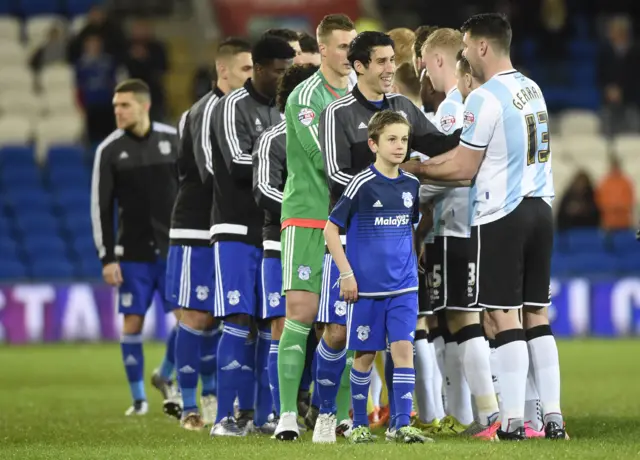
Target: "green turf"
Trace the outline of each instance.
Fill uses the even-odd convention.
[[[281,459],[286,456],[291,460],[306,458],[339,460],[348,459],[431,459],[494,458],[517,459],[608,458],[619,459],[640,457],[640,400],[638,396],[640,341],[573,341],[560,343],[563,378],[563,408],[572,440],[568,442],[530,441],[519,443],[488,443],[460,440],[438,440],[433,444],[404,446],[380,442],[374,445],[354,446],[343,443],[333,446],[313,446],[307,434],[299,443],[282,444],[265,437],[226,439],[210,439],[207,433],[192,433],[181,430],[175,422],[161,414],[161,401],[155,390],[149,389],[151,413],[144,417],[126,418],[122,415],[130,402],[118,345],[57,345],[26,347],[5,347],[0,350],[0,459],[182,459]],[[163,348],[158,344],[146,346],[147,377],[161,359]]]

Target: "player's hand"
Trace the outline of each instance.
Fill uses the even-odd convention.
[[[340,280],[340,297],[349,302],[356,302],[358,295],[358,288],[356,280],[354,276],[350,276],[350,277]]]
[[[122,284],[123,280],[121,269],[119,263],[113,262],[104,266],[102,271],[103,277],[106,283],[114,287],[118,287]]]

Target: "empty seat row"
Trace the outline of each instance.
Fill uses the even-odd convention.
[[[27,18],[40,15],[64,15],[70,17],[87,13],[93,6],[105,4],[104,0],[0,0],[0,14],[9,15],[19,15]]]

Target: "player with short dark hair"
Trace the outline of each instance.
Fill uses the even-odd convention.
[[[427,120],[418,107],[404,96],[390,93],[396,69],[393,42],[389,36],[380,32],[363,32],[354,39],[349,48],[348,59],[358,75],[358,83],[350,94],[330,104],[323,112],[320,118],[320,139],[330,191],[331,203],[335,203],[354,176],[372,163],[373,157],[367,143],[367,124],[376,112],[386,109],[394,110],[405,115],[413,127],[410,148],[435,156],[457,144],[457,136],[449,137],[443,135]],[[321,415],[314,431],[314,438],[327,440],[317,442],[332,442],[330,424],[335,423],[334,408],[335,395],[330,394],[331,387],[321,387],[320,391],[329,393],[326,397],[321,393],[322,400]],[[335,316],[330,322],[331,326],[331,346],[327,344],[328,336],[327,332],[318,346],[327,348],[334,354],[340,352],[346,343],[346,329]],[[322,370],[331,381],[341,375],[343,371],[339,364],[320,355],[318,359],[318,379]],[[332,287],[340,274],[328,253],[324,264],[332,267],[328,285]],[[408,161],[404,168],[416,168],[416,164]]]
[[[91,195],[91,212],[94,240],[103,268],[103,279],[110,285],[118,288],[118,310],[124,317],[121,344],[122,357],[133,402],[124,415],[145,415],[148,410],[143,378],[144,374],[144,360],[142,340],[142,331],[145,315],[157,291],[164,296],[166,262],[172,206],[177,192],[176,162],[178,139],[176,129],[167,125],[151,121],[149,117],[151,102],[149,86],[141,80],[124,80],[114,90],[113,105],[118,129],[106,138],[97,148],[93,167]],[[152,383],[167,399],[175,397],[175,388],[171,381],[174,368],[174,346],[176,333],[174,328],[167,341],[167,350],[161,370],[153,373]],[[114,232],[114,207],[117,201],[118,233]],[[177,309],[175,305],[166,301],[163,309],[168,313]]]
[[[253,149],[253,191],[258,206],[264,211],[263,240],[263,254],[259,286],[259,305],[257,317],[270,324],[270,335],[265,331],[261,332],[265,338],[271,336],[268,360],[268,383],[271,390],[272,400],[277,422],[280,415],[280,390],[278,376],[278,347],[284,326],[285,302],[281,296],[282,282],[280,227],[280,218],[284,186],[287,178],[286,159],[286,121],[283,120],[267,129],[258,139]],[[281,113],[285,112],[286,102],[289,96],[298,85],[317,72],[318,67],[311,65],[294,65],[287,70],[280,81],[276,98],[276,105]]]
[[[420,430],[410,425],[415,380],[413,344],[418,308],[418,287],[416,254],[414,248],[412,223],[417,223],[419,218],[418,178],[399,169],[399,165],[405,161],[409,140],[410,124],[404,116],[392,110],[383,110],[375,114],[368,123],[368,144],[375,155],[375,162],[354,177],[332,211],[324,231],[328,247],[340,271],[339,282],[341,296],[348,302],[348,348],[356,352],[350,375],[354,423],[350,441],[354,443],[373,443],[373,437],[369,429],[366,409],[373,362],[377,351],[385,350],[389,342],[394,366],[392,383],[395,406],[395,441],[401,443],[421,443],[426,440]],[[345,228],[349,243],[345,251],[341,243],[339,228]]]
[[[280,38],[288,43],[295,51],[294,64],[299,64],[302,62],[299,62],[302,53],[300,41],[300,34],[292,29],[282,28],[272,28],[265,31],[263,35],[268,35]]]
[[[498,438],[518,440],[525,438],[524,413],[526,384],[530,358],[543,409],[546,438],[565,439],[566,433],[560,407],[560,377],[557,347],[548,319],[551,254],[553,243],[553,219],[551,205],[554,195],[547,109],[543,94],[537,84],[513,68],[510,58],[511,26],[503,14],[490,13],[472,16],[462,27],[465,50],[472,72],[483,84],[469,95],[465,103],[464,128],[459,146],[451,152],[421,165],[421,176],[442,180],[473,180],[471,243],[475,260],[468,284],[468,311],[486,311],[496,326],[496,355],[499,361],[502,404],[501,424],[496,424],[494,418],[487,422],[493,426],[498,425]],[[458,331],[459,341],[465,336],[466,343],[477,342],[477,347],[467,347],[463,360],[464,367],[488,363],[489,348],[479,342],[485,340],[477,320]],[[522,325],[518,314],[522,308]],[[476,405],[485,405],[476,398]]]
[[[217,77],[210,92],[203,97],[182,115],[179,125],[180,145],[178,161],[179,187],[172,214],[165,298],[182,308],[176,343],[176,366],[182,401],[182,409],[176,401],[166,400],[164,406],[164,412],[181,418],[181,426],[189,430],[198,431],[214,422],[216,406],[216,362],[217,348],[220,332],[212,316],[214,308],[214,258],[210,246],[210,217],[213,195],[213,177],[209,175],[202,181],[199,172],[199,166],[204,169],[208,152],[211,148],[211,120],[213,108],[224,95],[243,86],[252,71],[251,49],[248,43],[239,39],[227,39],[219,45],[215,64]],[[202,379],[201,416],[196,401],[196,393],[199,375]]]
[[[211,436],[240,436],[252,431],[254,425],[263,426],[271,410],[271,399],[268,391],[263,391],[264,376],[259,374],[257,393],[255,386],[254,368],[266,373],[269,342],[264,334],[258,336],[257,344],[252,340],[248,340],[252,318],[256,316],[258,307],[257,296],[259,271],[262,255],[262,235],[263,213],[257,206],[253,195],[252,184],[253,171],[251,154],[258,138],[267,128],[281,121],[280,113],[272,102],[275,96],[279,79],[290,66],[295,53],[285,40],[265,34],[252,48],[253,71],[252,76],[243,87],[223,97],[212,111],[211,148],[207,153],[205,168],[199,168],[203,181],[209,174],[213,175],[213,202],[210,233],[214,247],[215,272],[214,317],[223,319],[223,330],[218,349],[217,372],[218,411],[215,424],[211,431]],[[238,398],[240,413],[238,420],[233,416],[236,394]],[[254,394],[261,396],[256,402]]]
[[[321,61],[319,48],[317,39],[308,34],[304,32],[300,34],[300,39],[299,39],[301,50],[301,55],[298,60],[298,64],[311,64],[319,66]]]
[[[290,96],[286,106],[287,180],[283,194],[282,213],[282,255],[283,289],[286,295],[286,304],[287,317],[279,346],[278,370],[280,387],[281,415],[276,434],[278,440],[295,440],[300,436],[297,421],[297,397],[306,357],[304,352],[312,325],[316,318],[323,277],[323,258],[325,247],[322,230],[328,216],[329,200],[318,134],[318,122],[321,112],[330,102],[347,94],[351,70],[347,58],[348,45],[356,34],[353,22],[344,14],[334,14],[324,17],[316,29],[321,57],[320,70],[296,88]],[[342,355],[337,358],[346,361],[346,357]],[[348,400],[348,386],[345,391]],[[348,407],[343,411],[348,414]]]

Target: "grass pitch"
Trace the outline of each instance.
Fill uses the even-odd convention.
[[[487,443],[457,439],[437,439],[435,443],[411,446],[388,444],[381,440],[373,445],[352,445],[342,442],[332,446],[312,445],[309,433],[296,443],[282,444],[265,437],[255,436],[231,439],[210,439],[207,433],[192,433],[181,430],[176,421],[161,414],[161,400],[155,389],[147,385],[151,413],[144,417],[127,418],[122,415],[130,402],[118,345],[56,345],[21,347],[3,347],[0,351],[0,459],[155,459],[291,459],[337,460],[356,459],[461,459],[466,458],[545,459],[640,458],[640,399],[637,394],[640,383],[640,341],[591,341],[560,342],[563,385],[562,406],[572,440],[568,442],[539,440],[519,443]],[[159,364],[163,351],[163,344],[149,344],[145,347],[147,380],[153,367]]]

